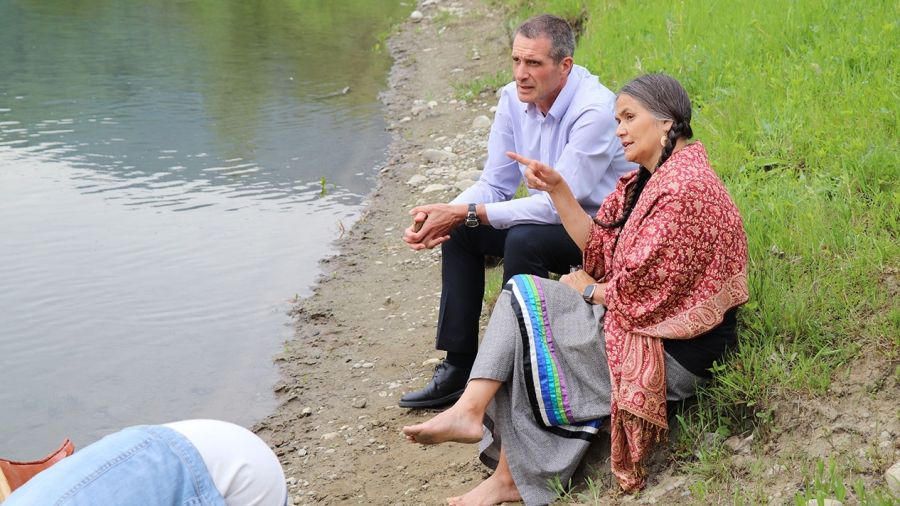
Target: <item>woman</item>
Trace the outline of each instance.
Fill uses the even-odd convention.
[[[646,481],[642,462],[667,429],[666,401],[691,397],[713,363],[735,342],[735,308],[749,298],[746,285],[747,244],[741,218],[726,190],[710,167],[703,144],[687,142],[692,137],[690,100],[681,85],[668,75],[643,75],[624,86],[616,101],[617,132],[627,159],[641,165],[640,169],[623,177],[593,219],[583,212],[560,174],[542,163],[509,152],[510,157],[527,166],[526,177],[529,186],[549,193],[566,229],[584,253],[584,268],[562,277],[559,283],[526,275],[513,278],[499,298],[464,394],[454,406],[424,423],[402,428],[408,440],[428,445],[446,441],[481,442],[481,460],[496,469],[491,477],[463,496],[448,499],[449,504],[490,504],[521,499],[527,504],[544,504],[555,498],[547,483],[554,478],[567,483],[603,419],[610,415],[613,474],[627,493],[641,489]]]

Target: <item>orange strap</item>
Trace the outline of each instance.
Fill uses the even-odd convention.
[[[14,491],[40,472],[66,457],[70,455],[74,452],[74,446],[70,440],[66,439],[63,443],[60,448],[44,458],[36,461],[26,462],[20,462],[0,459],[0,500],[3,500]]]

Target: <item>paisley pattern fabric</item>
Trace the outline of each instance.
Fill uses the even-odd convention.
[[[689,339],[708,331],[721,322],[726,311],[747,301],[747,242],[740,214],[723,185],[711,168],[703,144],[695,142],[674,153],[649,179],[629,219],[622,227],[610,229],[594,224],[584,252],[584,270],[601,283],[607,283],[605,294],[607,308],[604,329],[613,394],[611,404],[612,470],[624,491],[633,491],[644,487],[645,477],[642,461],[667,430],[665,366],[662,339]],[[626,194],[638,174],[634,172],[621,178],[616,189],[604,202],[597,214],[599,220],[610,223],[622,215]]]

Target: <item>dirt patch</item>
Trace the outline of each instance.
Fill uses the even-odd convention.
[[[427,448],[406,443],[399,431],[401,426],[422,421],[434,413],[397,408],[400,394],[424,386],[441,354],[433,349],[440,291],[440,251],[412,252],[400,239],[410,219],[407,211],[416,204],[448,201],[475,178],[483,163],[488,132],[479,116],[493,117],[494,94],[459,101],[454,86],[495,74],[509,65],[509,32],[505,16],[494,7],[474,0],[452,2],[427,0],[419,7],[425,16],[418,22],[407,21],[388,42],[395,59],[389,90],[383,97],[394,138],[385,168],[361,218],[338,243],[340,254],[322,261],[325,272],[312,295],[295,306],[296,335],[277,359],[284,378],[275,388],[280,404],[273,414],[253,427],[277,452],[285,468],[293,504],[441,504],[447,496],[463,494],[487,476],[477,459],[475,446],[450,444]],[[782,398],[773,409],[776,430],[763,440],[732,440],[734,455],[726,460],[729,492],[740,488],[754,502],[793,503],[793,495],[802,488],[805,467],[816,459],[833,458],[874,486],[886,468],[898,459],[897,375],[889,359],[874,357],[848,368],[823,398]],[[633,502],[668,504],[732,502],[730,496],[700,497],[696,477],[671,466],[664,450],[655,456],[648,488],[636,497],[620,497],[607,468],[608,442],[600,441],[587,463],[600,487],[596,498],[604,504]]]

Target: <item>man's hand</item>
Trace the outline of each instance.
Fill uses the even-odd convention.
[[[404,231],[403,240],[414,250],[431,249],[449,239],[451,231],[462,223],[465,219],[468,208],[465,204],[431,204],[427,205],[414,207],[409,213],[413,218],[413,224]],[[416,225],[422,224],[417,232]]]
[[[506,152],[507,156],[527,167],[524,174],[526,181],[528,187],[534,189],[547,192],[552,193],[559,187],[560,183],[565,184],[564,180],[560,173],[549,166],[537,160],[530,159],[513,152]]]

